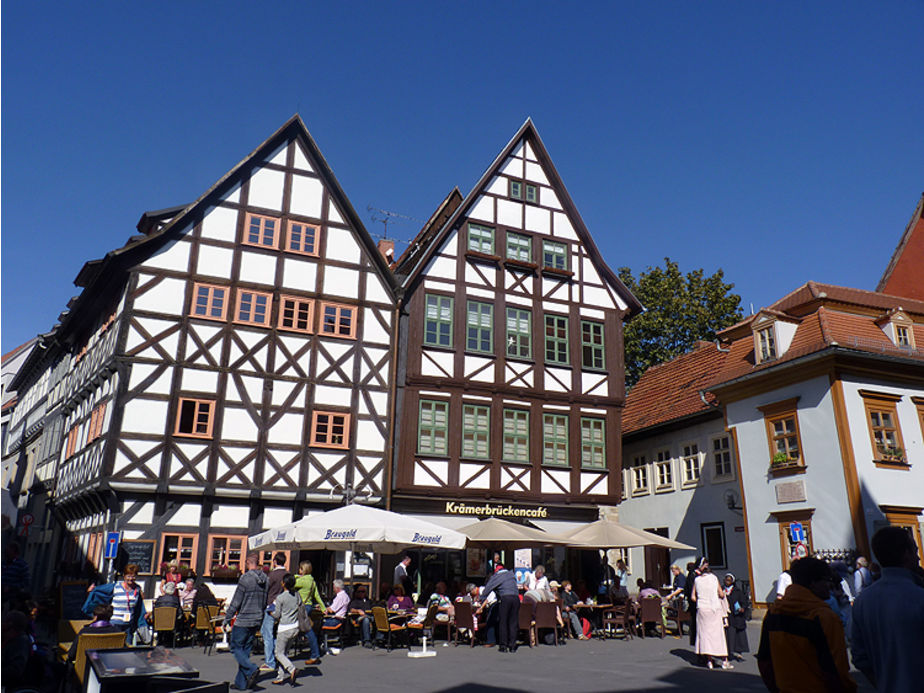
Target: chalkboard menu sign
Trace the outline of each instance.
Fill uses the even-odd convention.
[[[60,602],[61,619],[66,620],[78,620],[85,619],[88,617],[82,612],[82,607],[87,598],[88,583],[83,581],[65,581],[60,584]]]
[[[119,570],[123,569],[126,564],[133,563],[139,566],[139,575],[149,575],[154,573],[154,564],[155,540],[124,540],[120,543],[119,550],[119,555],[116,565]]]

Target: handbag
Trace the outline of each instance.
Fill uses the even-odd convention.
[[[297,616],[298,628],[301,633],[305,633],[312,629],[312,623],[307,611],[305,604],[300,599],[297,609]]]

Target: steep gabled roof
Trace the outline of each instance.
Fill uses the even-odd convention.
[[[462,202],[463,199],[457,185],[443,200],[399,258],[394,269],[395,274],[403,274],[410,268],[421,251],[428,246],[431,239],[441,228]]]
[[[913,214],[877,286],[876,291],[887,291],[918,299],[924,299],[924,227],[924,194],[922,194]]]
[[[300,141],[305,148],[316,172],[333,197],[348,223],[355,229],[371,260],[393,296],[396,288],[394,276],[340,185],[300,117],[298,113],[231,169],[195,201],[191,204],[147,213],[139,220],[139,229],[144,227],[147,233],[134,236],[122,247],[111,251],[99,260],[91,261],[78,276],[78,280],[85,276],[87,286],[62,321],[59,338],[67,341],[76,325],[85,324],[82,320],[101,292],[131,267],[149,257],[177,235],[190,219],[195,219],[209,206],[229,192],[249,170],[263,160],[282,144],[292,139]],[[170,220],[158,226],[157,221]]]
[[[628,392],[622,418],[624,435],[713,410],[715,398],[712,394],[705,394],[705,400],[700,394],[713,380],[722,367],[727,353],[718,349],[715,343],[699,341],[693,350],[672,360],[647,369],[633,388]]]
[[[822,301],[829,304],[833,302],[866,308],[886,310],[900,306],[907,312],[924,315],[924,300],[918,300],[871,291],[809,281],[800,287],[771,305],[770,309],[789,314],[800,314],[798,309],[804,307],[808,312],[814,308],[813,302]]]
[[[527,118],[514,136],[496,157],[458,207],[437,232],[429,236],[429,241],[415,258],[408,260],[406,269],[408,273],[402,285],[407,288],[415,282],[433,254],[440,247],[459,219],[467,215],[488,183],[499,171],[504,162],[521,140],[526,139],[533,145],[533,150],[550,181],[551,186],[559,196],[562,206],[569,217],[581,242],[585,247],[597,270],[628,305],[628,318],[644,310],[641,304],[608,266],[603,259],[554,165],[531,119]]]

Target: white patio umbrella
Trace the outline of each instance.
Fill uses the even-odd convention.
[[[458,530],[469,538],[469,545],[513,545],[524,548],[567,544],[568,540],[556,536],[535,528],[492,517],[463,526]]]
[[[609,517],[604,517],[598,520],[578,529],[558,536],[566,541],[569,546],[577,548],[595,548],[599,549],[622,548],[629,548],[649,546],[658,546],[671,549],[694,549],[696,548],[653,533],[625,525]]]
[[[461,549],[465,547],[467,537],[461,533],[423,520],[360,504],[351,504],[336,509],[306,517],[301,520],[262,532],[249,538],[248,545],[250,550],[325,549],[335,551],[349,551],[395,553],[403,549],[413,547],[424,547],[448,549]]]

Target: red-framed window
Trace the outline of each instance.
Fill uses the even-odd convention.
[[[355,339],[357,310],[356,306],[330,303],[321,303],[321,315],[320,332],[325,335],[351,339]]]
[[[214,320],[225,320],[230,290],[226,287],[199,283],[194,283],[192,303],[190,309],[190,314],[196,317]]]
[[[180,565],[184,565],[191,569],[195,568],[197,555],[198,541],[198,534],[176,533],[162,533],[161,539],[160,566],[174,560]],[[155,570],[160,572],[159,566],[155,566]]]
[[[281,329],[311,334],[313,325],[314,301],[306,298],[282,295],[280,299],[278,326]]]
[[[245,218],[245,223],[243,243],[249,245],[268,248],[278,248],[279,240],[281,233],[281,220],[275,217],[251,213],[248,213]]]
[[[247,324],[268,327],[270,322],[272,303],[272,294],[244,289],[238,289],[236,308],[234,315],[234,323]]]
[[[243,573],[247,544],[247,535],[232,535],[210,534],[208,538],[208,559],[206,565],[206,574],[210,575],[218,569],[236,568]]]
[[[187,398],[180,398],[177,414],[176,424],[174,432],[175,436],[202,438],[211,438],[214,415],[215,402],[210,400]]]
[[[349,437],[350,415],[345,413],[325,411],[315,411],[312,416],[311,437],[311,446],[346,449],[349,443]]]
[[[286,250],[302,254],[313,256],[318,256],[319,252],[320,232],[320,226],[313,224],[290,220],[288,223],[288,232]]]
[[[79,424],[73,426],[69,431],[67,435],[66,443],[65,458],[70,458],[76,451],[79,434]]]

